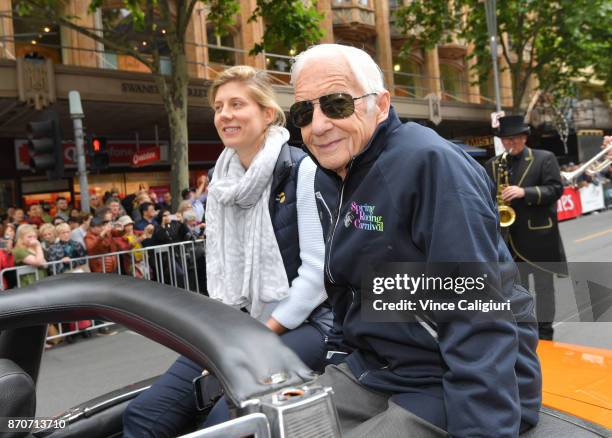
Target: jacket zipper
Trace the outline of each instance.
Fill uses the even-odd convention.
[[[370,369],[363,371],[360,375],[358,379],[360,382],[372,371],[378,371],[386,369],[390,366],[389,365],[385,365],[384,367],[378,368],[374,370],[370,370]]]
[[[329,242],[329,250],[327,256],[327,269],[326,267],[328,278],[332,284],[336,284],[331,273],[330,264],[332,248],[333,244],[333,240],[337,226],[339,221],[340,211],[343,201],[344,190],[346,186],[346,182],[347,180],[354,161],[354,157],[350,162],[344,179],[342,183],[341,192],[337,208],[337,212],[335,222],[332,227]]]
[[[317,191],[315,194],[315,197],[320,200],[322,204],[328,212],[330,225],[333,226],[333,215],[331,211],[325,201],[321,193],[322,192]]]

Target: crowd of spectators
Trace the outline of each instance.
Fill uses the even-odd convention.
[[[205,175],[198,178],[198,187],[182,190],[182,200],[174,212],[172,208],[172,196],[168,191],[158,198],[156,192],[144,189],[122,197],[117,189],[113,189],[101,195],[93,193],[90,197],[90,212],[83,212],[73,207],[65,197],[58,197],[51,209],[48,204],[33,203],[24,208],[10,206],[3,216],[0,228],[0,270],[15,266],[30,266],[26,273],[19,272],[19,280],[13,270],[1,276],[3,289],[14,287],[18,284],[22,287],[46,276],[70,272],[98,272],[128,274],[137,277],[144,277],[146,269],[155,269],[144,263],[146,247],[156,246],[199,239],[204,237],[204,219],[208,181]],[[201,290],[205,291],[205,266],[202,260],[198,275]],[[169,260],[168,255],[157,270],[166,270],[166,278],[175,260]],[[126,255],[103,256],[120,251],[129,251]],[[148,272],[149,277],[162,276],[163,272]],[[58,329],[53,326],[49,334]],[[197,256],[203,257],[203,252]]]

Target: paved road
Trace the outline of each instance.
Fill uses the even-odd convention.
[[[42,416],[56,414],[76,404],[125,385],[157,375],[167,369],[176,357],[175,353],[130,331],[123,331],[114,336],[81,340],[72,345],[59,346],[45,353],[39,381],[37,415]],[[612,211],[586,216],[560,224],[568,260],[575,262],[609,262],[602,268],[612,272]],[[612,349],[612,323],[579,323],[563,322],[556,325],[556,336],[559,341],[582,344]],[[573,295],[558,296],[558,311],[575,314],[576,306]],[[612,314],[608,320],[612,321]]]
[[[601,283],[611,287],[612,269],[612,209],[605,212],[591,214],[572,220],[560,223],[560,228],[570,268],[583,269],[594,269],[600,272],[598,276],[594,274],[590,279],[595,280],[600,274],[604,277]],[[581,322],[559,322],[554,325],[556,330],[555,337],[558,341],[612,349],[612,322],[599,322],[595,323]],[[571,308],[576,309],[575,299],[570,293],[563,295],[557,292],[557,313],[567,312]],[[612,321],[612,309],[609,309],[600,320]],[[562,286],[563,280],[556,279],[557,287]]]

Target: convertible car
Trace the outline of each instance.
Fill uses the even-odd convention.
[[[210,428],[194,431],[184,436],[189,438],[234,437],[244,436],[267,437],[333,438],[342,436],[333,402],[333,389],[317,386],[317,377],[270,331],[247,315],[202,296],[160,284],[124,277],[99,274],[69,274],[49,279],[21,289],[0,294],[0,421],[0,437],[122,437],[122,414],[130,400],[147,388],[148,382],[133,385],[126,389],[102,396],[73,408],[57,417],[55,423],[45,424],[22,422],[8,424],[8,418],[33,418],[36,406],[36,383],[44,346],[47,323],[88,319],[102,319],[117,322],[192,359],[217,376],[233,409],[233,420]],[[545,402],[538,427],[526,433],[523,437],[611,437],[610,383],[612,378],[611,356],[600,350],[579,350],[547,343],[542,346],[545,371]],[[588,374],[575,381],[571,376],[580,372],[575,361],[585,361],[592,366]],[[546,387],[548,366],[552,371],[558,389]],[[604,387],[608,393],[597,392]]]

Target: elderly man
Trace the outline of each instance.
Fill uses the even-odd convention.
[[[533,301],[522,287],[513,285],[517,272],[498,229],[498,219],[492,196],[492,187],[483,168],[460,149],[419,124],[401,122],[390,104],[390,93],[384,88],[382,73],[370,56],[360,49],[326,43],[309,49],[298,56],[291,72],[296,101],[290,112],[293,124],[300,128],[304,143],[319,166],[315,189],[327,236],[325,270],[327,292],[351,353],[342,365],[328,365],[319,383],[331,386],[345,437],[471,436],[514,437],[536,424],[541,400],[541,373],[536,353],[537,329],[533,315]],[[504,298],[514,303],[505,316],[484,322],[461,318],[457,320],[384,323],[363,320],[361,298],[372,291],[362,290],[362,276],[371,260],[431,263],[440,262],[502,262],[513,271],[502,276]]]

